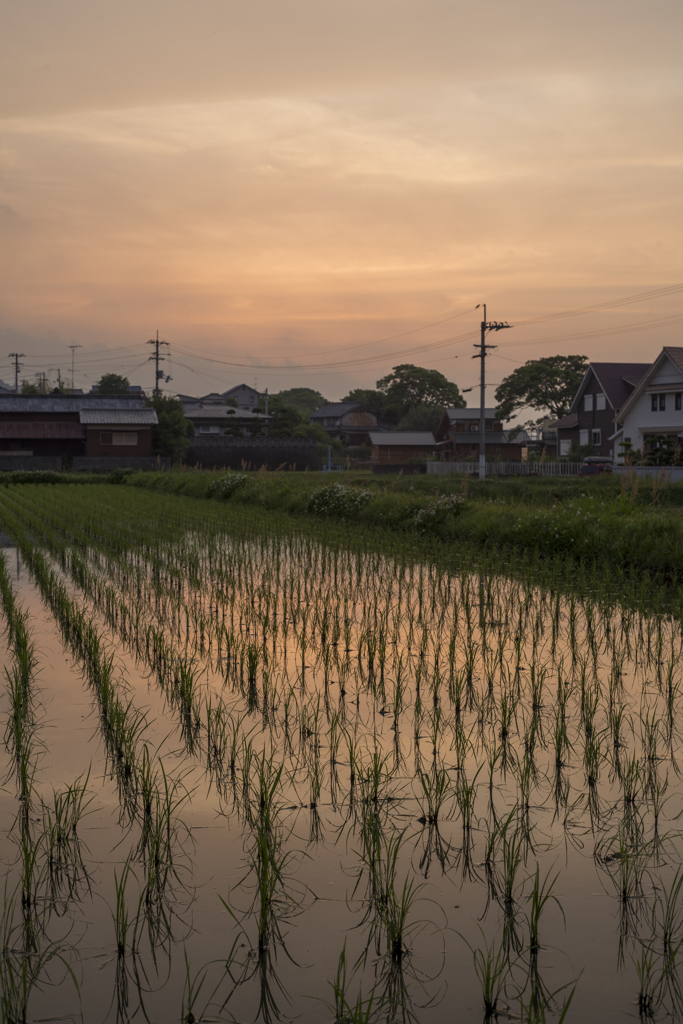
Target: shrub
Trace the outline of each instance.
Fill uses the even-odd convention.
[[[305,510],[311,514],[321,516],[347,519],[361,512],[373,497],[373,492],[367,489],[361,490],[341,484],[334,484],[317,490],[310,497]]]
[[[449,494],[430,501],[415,512],[412,517],[412,522],[423,533],[431,532],[436,527],[444,523],[448,517],[460,515],[465,510],[466,501],[463,496],[455,494]]]
[[[236,492],[247,484],[249,478],[246,473],[233,472],[229,472],[217,478],[208,486],[206,494],[207,498],[216,498],[222,500],[229,500]]]

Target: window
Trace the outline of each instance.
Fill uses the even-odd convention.
[[[107,431],[109,432],[100,432],[100,445],[105,446],[113,445],[114,446],[136,446],[138,442],[138,436],[137,432],[130,432],[128,433]]]
[[[589,441],[589,432],[586,428],[585,430],[579,430],[579,445],[582,447],[588,445]]]
[[[651,409],[653,412],[666,410],[666,393],[651,394]]]
[[[478,446],[476,445],[470,445],[470,449],[471,453],[476,453],[478,450]]]
[[[592,445],[597,446],[601,445],[601,430],[597,429],[591,431],[591,441]]]
[[[606,396],[604,393],[596,395],[596,404],[595,406],[597,411],[604,411],[606,408]]]
[[[683,405],[682,403],[683,395],[682,393],[675,393],[675,408],[678,412],[682,409]]]
[[[216,434],[220,432],[220,427],[217,425],[200,425],[199,430],[199,434]]]
[[[477,423],[471,423],[469,429],[472,432],[478,432],[479,428],[479,424]]]
[[[568,456],[571,451],[571,439],[561,439],[559,445],[559,456]]]
[[[666,394],[662,392],[659,396],[659,411],[665,411],[666,407]]]
[[[584,397],[584,411],[589,412],[593,411],[593,394],[585,394]]]

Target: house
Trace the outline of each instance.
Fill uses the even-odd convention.
[[[480,410],[476,408],[450,408],[445,410],[443,417],[435,435],[442,458],[456,461],[478,458],[480,450]],[[495,408],[486,408],[485,413],[485,453],[488,460],[520,461],[522,453],[522,445],[516,440],[511,441],[503,428],[503,420],[497,419]]]
[[[647,450],[649,443],[657,436],[667,438],[673,450],[683,443],[683,347],[664,347],[661,353],[636,384],[618,412],[614,431],[609,440],[615,454],[615,461],[623,463],[625,450],[629,447],[636,450]]]
[[[146,407],[143,399],[132,397],[102,397],[95,395],[53,394],[46,396],[38,395],[0,394],[0,455],[33,456],[123,456],[130,457],[149,456],[152,452],[152,427],[158,423],[156,412]]]
[[[434,452],[436,442],[432,432],[425,431],[405,432],[397,431],[393,432],[371,431],[368,435],[369,442],[372,447],[371,462],[385,464],[405,464],[415,459],[425,459]]]
[[[232,398],[237,402],[238,409],[254,409],[260,404],[262,397],[260,392],[246,384],[241,384],[230,389],[222,394],[223,399]]]
[[[351,402],[349,403],[328,403],[310,415],[310,423],[320,425],[332,438],[338,438],[346,444],[359,445],[363,443],[368,434],[368,428],[377,427],[377,418],[360,403]]]
[[[225,405],[224,400],[219,404],[211,401],[209,395],[209,402],[204,401],[184,404],[184,416],[193,423],[196,435],[212,435],[238,432],[244,435],[251,434],[260,430],[262,426],[270,421],[272,417],[247,409],[243,409]]]
[[[580,447],[591,445],[595,455],[615,458],[613,440],[615,417],[634,391],[638,383],[651,367],[649,363],[597,363],[590,363],[567,415],[550,424],[556,429],[558,437],[558,454],[564,457]]]

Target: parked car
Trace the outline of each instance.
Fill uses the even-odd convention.
[[[579,475],[585,476],[588,475],[597,475],[603,473],[612,473],[614,466],[613,461],[610,457],[596,456],[587,456],[584,460],[579,470]]]

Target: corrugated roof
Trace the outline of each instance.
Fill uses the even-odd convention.
[[[422,431],[416,431],[412,432],[368,432],[372,445],[389,446],[430,446],[436,444],[433,433]]]
[[[137,397],[111,397],[107,398],[94,395],[73,396],[69,395],[50,395],[46,396],[24,395],[10,395],[0,394],[0,412],[5,413],[67,413],[79,412],[83,409],[112,410],[117,409],[145,409],[144,399]]]
[[[79,412],[80,423],[87,425],[138,425],[142,426],[151,425],[156,425],[158,421],[156,410],[149,408],[142,408],[135,410],[116,410],[84,409]]]
[[[85,432],[80,423],[70,422],[28,421],[0,421],[0,438],[11,439],[24,439],[28,440],[51,439],[63,440],[72,439],[84,440]]]

